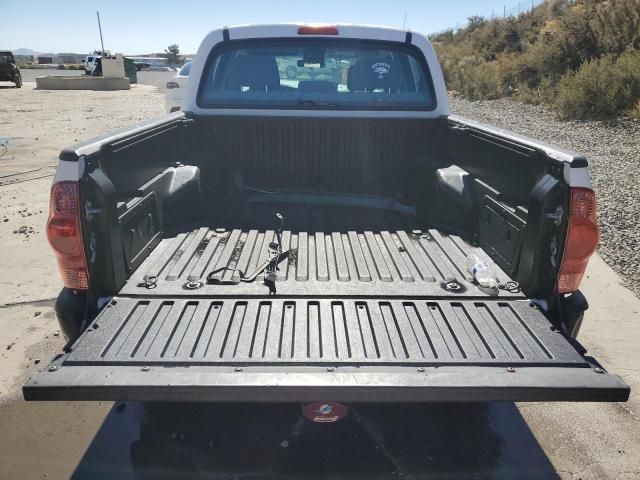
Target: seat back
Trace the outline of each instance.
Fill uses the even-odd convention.
[[[369,92],[380,90],[390,93],[402,91],[406,89],[404,82],[404,77],[400,73],[401,65],[396,60],[383,58],[372,57],[360,59],[349,68],[347,83],[349,91],[354,92]]]
[[[280,86],[280,80],[279,73],[275,57],[269,56],[256,55],[240,57],[231,60],[225,81],[225,89],[230,90],[242,90],[244,87],[254,91],[277,90]]]

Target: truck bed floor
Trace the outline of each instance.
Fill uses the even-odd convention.
[[[465,259],[471,252],[488,261],[482,249],[471,245],[457,236],[444,234],[435,229],[420,230],[412,214],[375,208],[248,204],[240,204],[212,218],[212,224],[165,238],[137,270],[122,290],[120,295],[169,296],[256,296],[269,294],[261,275],[253,283],[239,283],[241,271],[247,274],[268,259],[268,244],[275,240],[275,211],[282,212],[286,220],[282,236],[283,250],[290,250],[289,258],[280,263],[277,278],[277,293],[286,296],[358,296],[399,297],[426,296],[433,298],[444,297],[490,297],[499,293],[480,289],[473,282],[466,270]],[[522,294],[500,290],[499,297],[522,298]],[[221,270],[213,276],[219,284],[206,284],[207,275],[215,270]],[[503,281],[509,280],[508,276],[496,267],[499,279]],[[152,288],[145,288],[145,279],[153,278]]]

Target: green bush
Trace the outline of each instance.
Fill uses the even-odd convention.
[[[556,106],[562,118],[610,118],[635,108],[640,100],[640,51],[634,50],[629,50],[616,59],[613,55],[607,55],[599,59],[585,62],[576,72],[568,72],[559,83]]]

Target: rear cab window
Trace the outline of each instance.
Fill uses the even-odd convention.
[[[418,48],[405,43],[363,40],[312,38],[285,38],[281,39],[240,40],[224,42],[213,49],[206,63],[199,87],[197,103],[200,108],[235,108],[397,110],[432,110],[436,108],[434,88],[426,60]]]
[[[15,63],[14,57],[13,57],[12,53],[4,52],[0,52],[0,64],[11,64]]]

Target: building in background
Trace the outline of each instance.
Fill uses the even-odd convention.
[[[53,63],[60,64],[80,64],[83,59],[84,59],[84,55],[80,54],[72,53],[58,53],[52,57]]]
[[[35,57],[32,55],[22,55],[14,54],[14,59],[15,57],[16,62],[25,63],[31,63],[34,61]]]

